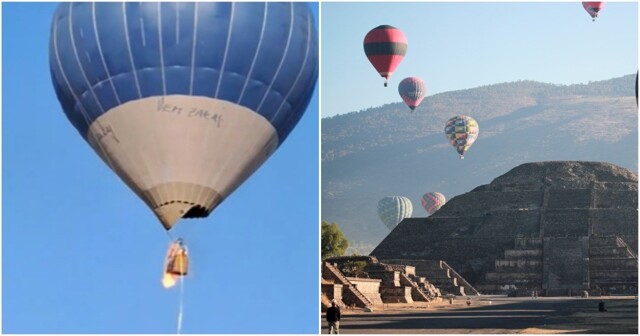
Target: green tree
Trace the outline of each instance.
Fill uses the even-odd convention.
[[[352,277],[363,277],[367,278],[370,276],[363,270],[367,267],[367,262],[363,261],[353,261],[351,262],[347,262],[342,265],[341,271],[345,276]]]
[[[349,242],[344,235],[336,223],[332,223],[330,224],[324,221],[323,220],[321,228],[321,257],[323,261],[327,258],[344,255],[346,250],[349,246]]]

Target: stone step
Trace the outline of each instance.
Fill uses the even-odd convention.
[[[460,295],[480,295],[480,293],[469,283],[459,274],[447,263],[444,260],[442,263],[443,268],[447,269],[453,278],[454,277],[455,277],[460,288]]]
[[[522,282],[524,283],[534,281],[542,281],[542,273],[538,272],[539,273],[504,273],[490,272],[485,274],[485,278],[487,282],[502,282],[506,281],[511,282]]]
[[[380,287],[380,294],[382,299],[384,303],[413,303],[413,300],[411,292],[411,287],[405,286],[399,287]]]
[[[542,254],[542,250],[540,249],[529,249],[513,250],[509,249],[511,250],[505,250],[504,254],[504,258],[507,259],[511,260],[520,258],[533,257],[541,258]]]
[[[519,237],[515,239],[515,244],[514,242],[515,249],[528,248],[541,248],[542,246],[542,239],[540,238],[535,238]]]
[[[434,279],[430,279],[432,284],[433,284],[437,287],[446,286],[458,286],[457,279],[455,278],[432,278]]]
[[[323,277],[325,278],[334,280],[335,282],[340,284],[349,285],[350,283],[343,274],[341,273],[337,267],[330,263],[325,262],[324,264],[323,262]]]
[[[413,280],[414,281],[418,283],[426,283],[427,281],[425,277],[412,276]]]
[[[359,307],[364,307],[373,305],[373,302],[364,295],[356,288],[352,286],[344,287],[345,291],[343,293],[343,300],[348,299],[352,305],[353,304]]]
[[[536,259],[523,259],[511,260],[499,259],[495,260],[494,264],[496,268],[501,267],[514,267],[518,268],[529,267],[542,267],[542,260],[539,258]]]
[[[489,284],[477,285],[476,288],[477,289],[484,293],[503,293],[515,290],[521,290],[525,289],[542,291],[542,282],[536,282],[534,283],[501,283]]]
[[[618,269],[638,269],[638,260],[634,258],[591,258],[589,264],[590,270],[595,270]]]
[[[498,266],[494,267],[494,273],[541,273],[543,268],[541,264],[537,266],[530,266],[518,267],[502,266],[498,267]]]
[[[421,290],[419,285],[410,278],[407,274],[401,273],[400,274],[400,281],[401,285],[405,286],[409,286],[411,287],[411,291],[412,299],[415,301],[430,301],[429,297],[424,293]]]
[[[604,279],[623,280],[625,281],[630,280],[637,280],[638,276],[638,270],[597,270],[595,271],[590,271],[589,273],[592,280]]]
[[[628,249],[625,247],[616,247],[610,246],[612,247],[593,247],[589,249],[589,253],[591,258],[605,258],[610,257],[608,258],[619,257],[634,257],[630,255]]]
[[[638,283],[635,279],[631,280],[627,279],[593,279],[590,283],[591,286],[594,287],[609,288],[617,286],[623,286],[621,285],[628,286],[637,287]]]
[[[602,237],[592,236],[589,241],[590,247],[604,247],[617,246],[616,243],[616,237],[614,236],[610,236]]]
[[[538,284],[542,283],[543,280],[542,277],[540,277],[536,279],[506,279],[500,280],[504,283],[515,284],[519,284],[523,285],[528,284],[534,284],[538,283]]]
[[[637,286],[638,283],[637,280],[631,280],[611,279],[592,279],[591,284],[593,286],[597,285],[601,287],[608,287],[618,285],[628,285]]]

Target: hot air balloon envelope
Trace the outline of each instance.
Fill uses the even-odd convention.
[[[382,222],[392,231],[404,218],[408,218],[412,215],[413,207],[411,202],[408,198],[401,196],[391,196],[382,198],[378,203],[378,214]]]
[[[446,203],[446,199],[444,195],[438,192],[429,192],[424,194],[421,201],[422,207],[426,210],[429,215],[431,215],[442,207]]]
[[[457,152],[460,154],[460,158],[464,158],[464,154],[477,139],[479,132],[479,125],[473,118],[463,115],[461,116],[457,116],[450,119],[446,122],[445,129],[445,134],[451,145],[455,147]]]
[[[54,87],[65,114],[80,134],[110,167],[153,211],[167,230],[181,217],[205,217],[259,167],[282,143],[302,116],[313,92],[318,72],[318,43],[311,12],[305,3],[209,2],[116,3],[112,2],[82,3],[60,3],[53,19],[50,43],[50,69]]]
[[[406,54],[408,43],[404,34],[398,29],[389,25],[381,25],[368,32],[364,40],[364,48],[366,56],[377,71],[381,77],[385,78],[385,86],[387,86],[386,80],[389,79]]]
[[[587,12],[594,20],[595,22],[595,19],[604,6],[605,2],[582,2],[583,7]]]
[[[423,99],[426,94],[426,90],[427,90],[425,82],[421,78],[417,77],[409,77],[404,79],[399,83],[398,90],[401,97],[411,110],[413,110],[418,106],[419,106]]]

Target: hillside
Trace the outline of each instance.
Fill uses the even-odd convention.
[[[426,217],[426,213],[420,206],[419,199],[426,191],[440,191],[449,199],[482,184],[524,162],[557,160],[600,161],[609,162],[637,172],[638,134],[637,106],[635,100],[635,74],[609,80],[568,86],[525,81],[490,85],[471,89],[442,93],[426,98],[421,106],[412,114],[404,104],[400,102],[322,120],[322,220],[338,223],[360,253],[367,253],[390,232],[377,218],[376,205],[379,199],[388,195],[403,195],[409,197],[414,205],[413,217]],[[462,161],[448,144],[443,133],[444,122],[449,118],[461,114],[472,116],[480,125],[480,136]]]

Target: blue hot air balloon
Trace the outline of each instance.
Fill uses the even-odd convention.
[[[49,55],[53,85],[65,114],[80,134],[121,179],[146,202],[168,230],[182,217],[205,217],[259,167],[282,143],[302,116],[311,97],[318,74],[318,42],[311,11],[306,3],[233,3],[227,2],[102,3],[64,3],[58,6],[52,22]]]

